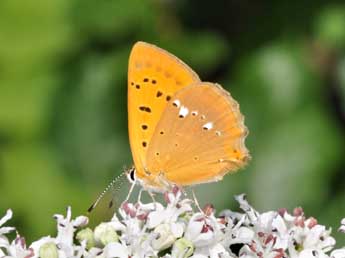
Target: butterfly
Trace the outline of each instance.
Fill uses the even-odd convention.
[[[225,174],[232,173],[245,166],[250,157],[249,153],[245,145],[245,141],[248,131],[244,123],[244,116],[240,113],[239,105],[226,90],[216,83],[203,82],[195,72],[183,62],[168,52],[154,45],[143,42],[137,42],[132,48],[129,59],[128,72],[128,125],[130,145],[135,167],[131,171],[132,179],[140,182],[144,188],[159,191],[165,191],[172,185],[187,186],[221,180]]]

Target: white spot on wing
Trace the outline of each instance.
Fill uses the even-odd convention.
[[[179,112],[179,116],[184,118],[185,117],[188,115],[189,111],[187,107],[183,106],[182,105]]]
[[[174,106],[179,107],[180,107],[180,101],[178,100],[174,100],[173,103]]]
[[[212,129],[213,127],[213,123],[211,122],[209,122],[203,125],[203,129],[208,130]]]

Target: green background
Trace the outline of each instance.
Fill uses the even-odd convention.
[[[247,143],[253,158],[244,170],[217,183],[199,186],[196,192],[201,203],[213,203],[219,211],[226,207],[237,208],[233,195],[245,192],[253,205],[260,211],[303,206],[307,216],[314,216],[322,223],[337,229],[340,219],[345,216],[345,170],[345,5],[343,1],[252,1],[223,0],[213,1],[151,0],[61,0],[37,1],[1,0],[0,5],[0,214],[10,207],[14,210],[14,220],[9,224],[16,225],[19,231],[29,242],[41,236],[55,233],[55,223],[51,217],[55,213],[64,213],[66,205],[72,205],[74,215],[82,214],[111,180],[132,163],[127,134],[126,85],[128,55],[133,44],[139,40],[153,43],[177,55],[194,69],[203,80],[221,83],[238,100],[250,131]],[[129,189],[125,183],[114,193],[119,201]],[[340,244],[345,244],[344,237],[337,236]],[[100,206],[94,214],[105,213]],[[92,223],[101,219],[95,215]]]

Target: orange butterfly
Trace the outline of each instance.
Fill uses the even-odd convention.
[[[245,165],[250,156],[244,142],[248,132],[244,122],[244,118],[239,109],[239,104],[220,85],[201,81],[196,73],[179,59],[166,51],[148,43],[139,42],[134,45],[130,55],[128,71],[128,123],[130,144],[135,166],[131,171],[131,176],[140,182],[145,188],[161,191],[166,190],[173,184],[184,186],[216,181],[221,180],[225,174],[234,172]]]

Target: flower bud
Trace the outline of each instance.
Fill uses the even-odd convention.
[[[58,250],[54,242],[49,242],[42,245],[39,250],[39,257],[44,258],[58,258]]]
[[[176,239],[172,232],[171,231],[170,226],[167,224],[159,224],[154,230],[154,234],[155,232],[158,236],[157,238],[152,241],[152,247],[157,250],[163,250],[168,248],[174,243]]]
[[[73,226],[76,227],[82,227],[87,225],[89,221],[88,217],[84,216],[79,216],[74,220],[73,221]]]
[[[174,244],[172,250],[172,257],[182,258],[186,258],[191,256],[192,255],[194,251],[194,247],[192,242],[185,238],[179,238]]]
[[[83,242],[81,241],[85,240],[87,241],[86,244],[87,249],[90,249],[95,246],[95,241],[93,232],[89,227],[78,232],[76,236],[76,239],[80,241],[78,242]]]
[[[113,227],[107,223],[101,223],[100,225],[96,227],[94,231],[94,235],[95,241],[100,243],[105,246],[106,245],[109,243],[113,242],[117,242],[119,238],[118,235]]]

